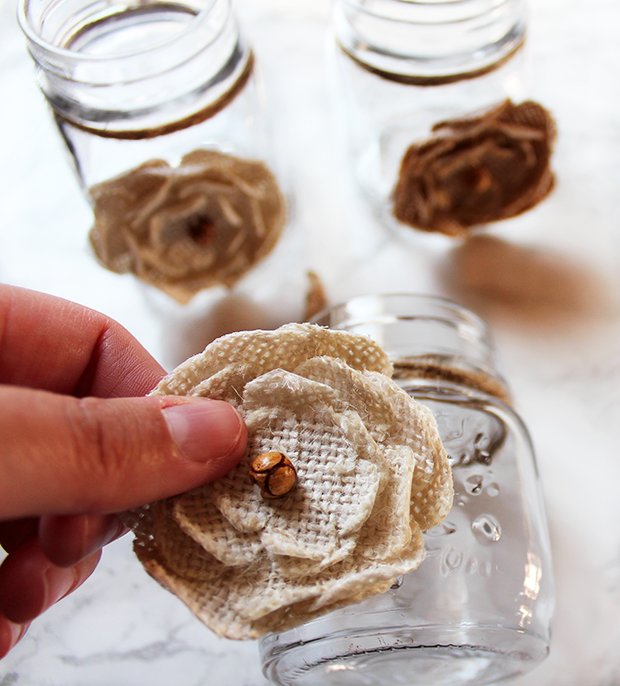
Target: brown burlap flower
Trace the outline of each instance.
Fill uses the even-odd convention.
[[[554,186],[554,177],[549,164],[556,133],[555,125],[550,113],[537,103],[529,101],[516,105],[508,100],[479,115],[441,122],[434,125],[431,139],[410,146],[402,161],[394,196],[393,214],[401,222],[418,229],[456,235],[462,234],[470,227],[516,216],[528,210],[545,198]]]
[[[90,191],[94,206],[95,222],[90,234],[90,241],[99,260],[107,268],[118,273],[132,272],[141,279],[157,287],[181,303],[187,302],[200,290],[219,285],[231,287],[254,265],[269,253],[281,234],[286,218],[285,202],[274,175],[262,162],[242,159],[218,151],[196,150],[184,156],[178,166],[171,166],[163,160],[152,160],[125,174],[93,186]]]

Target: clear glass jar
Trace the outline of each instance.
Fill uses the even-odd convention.
[[[267,255],[280,240],[287,218],[285,197],[281,191],[252,51],[240,32],[229,0],[183,0],[173,3],[160,0],[22,0],[18,13],[36,67],[38,82],[50,106],[81,185],[94,210],[95,224],[89,238],[101,263],[113,271],[130,272],[161,289],[180,302],[187,302],[197,291],[214,286],[233,286]]]
[[[547,525],[533,450],[527,430],[511,406],[508,388],[495,369],[494,352],[486,325],[472,313],[445,299],[412,295],[386,295],[355,298],[322,314],[317,323],[370,336],[387,350],[395,366],[394,378],[411,396],[432,409],[452,465],[455,491],[453,508],[442,524],[424,533],[427,556],[418,569],[395,582],[391,590],[362,603],[335,612],[290,631],[266,636],[260,643],[265,675],[280,686],[333,685],[344,686],[436,686],[489,684],[530,671],[548,654],[554,599],[554,590]]]
[[[353,176],[365,194],[383,216],[397,182],[400,166],[407,148],[415,141],[427,138],[435,124],[499,104],[508,99],[519,103],[527,93],[524,51],[526,24],[525,0],[338,0],[334,0],[332,25],[335,39],[335,59],[339,101],[348,135]]]

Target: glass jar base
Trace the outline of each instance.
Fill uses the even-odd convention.
[[[262,642],[264,674],[279,686],[408,686],[458,686],[491,684],[529,672],[547,656],[548,642],[523,630],[476,626],[451,629],[431,628],[394,628],[390,630],[350,632],[328,638],[277,646],[270,644],[270,637]]]

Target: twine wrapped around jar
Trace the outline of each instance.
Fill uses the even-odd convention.
[[[279,244],[285,230],[287,208],[271,137],[253,50],[241,32],[230,0],[108,0],[103,13],[99,4],[84,0],[21,0],[19,18],[37,67],[39,83],[69,152],[82,189],[95,214],[89,241],[100,264],[115,273],[130,273],[184,305],[203,289],[234,287]],[[284,270],[266,268],[264,282],[276,282]],[[299,307],[286,318],[298,318]]]

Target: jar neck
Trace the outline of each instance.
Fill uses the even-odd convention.
[[[336,40],[346,53],[362,66],[387,78],[422,85],[437,85],[480,75],[502,64],[520,48],[524,41],[526,24],[525,0],[462,0],[455,2],[448,0],[335,0],[333,8],[333,23]]]
[[[93,3],[89,0],[21,0],[18,15],[32,56],[37,66],[39,84],[57,115],[86,128],[109,132],[159,127],[174,119],[183,119],[223,98],[245,72],[250,60],[250,49],[242,40],[228,0],[184,0],[174,3],[157,0],[112,0],[108,3]]]
[[[395,380],[426,379],[445,385],[456,385],[473,389],[495,396],[505,401],[509,400],[509,391],[505,382],[495,368],[495,351],[488,326],[473,313],[448,300],[432,296],[409,294],[391,294],[357,297],[324,311],[314,321],[321,325],[366,335],[384,348],[394,366]]]

